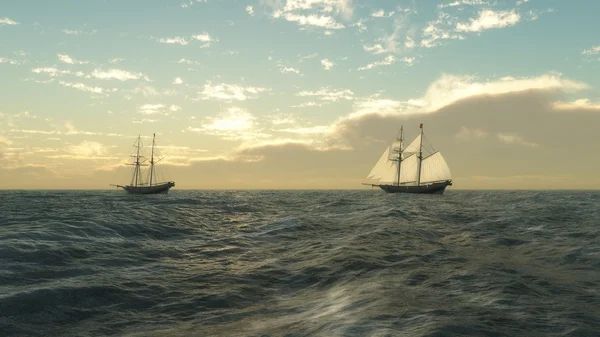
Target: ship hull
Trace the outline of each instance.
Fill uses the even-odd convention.
[[[150,186],[120,186],[127,192],[131,194],[156,194],[167,193],[171,187],[175,186],[175,182],[169,182],[161,184]]]
[[[388,193],[401,193],[424,194],[443,194],[447,186],[451,186],[452,185],[451,181],[444,181],[446,182],[434,183],[425,185],[415,186],[409,186],[387,185],[378,185],[381,189]]]

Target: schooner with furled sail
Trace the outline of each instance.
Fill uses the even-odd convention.
[[[423,132],[423,125],[421,122],[420,127],[420,134],[407,146],[403,148],[403,126],[401,126],[400,134],[385,150],[362,184],[366,185],[377,186],[386,192],[391,193],[436,193],[440,194],[444,193],[446,187],[452,185],[452,180],[450,170],[441,153],[434,150],[429,155],[423,156],[423,140],[425,136]]]
[[[149,164],[146,164],[147,159],[140,153],[142,146],[141,137],[139,134],[134,146],[136,149],[136,154],[132,156],[136,161],[126,164],[134,166],[133,174],[129,185],[110,185],[122,188],[127,192],[133,194],[150,194],[167,193],[171,187],[175,186],[175,181],[159,182],[155,166],[162,158],[155,160],[155,134],[153,134],[151,155]],[[141,167],[143,166],[150,166],[147,176],[147,179],[144,180]]]

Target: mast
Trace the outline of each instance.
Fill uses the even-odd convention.
[[[398,156],[398,161],[397,180],[397,185],[400,185],[400,174],[402,158],[402,151],[403,131],[403,126],[402,124],[400,132],[400,136],[399,141],[400,141],[399,145]]]
[[[420,184],[421,172],[422,154],[423,133],[423,123],[420,123],[421,134],[420,141],[419,155],[418,159],[419,159],[417,178],[417,186],[421,185]]]
[[[150,177],[149,186],[153,185],[152,184],[153,177],[154,173],[154,161],[153,156],[154,152],[155,140],[155,133],[153,133],[153,136],[152,151],[150,165]]]
[[[139,155],[140,143],[141,135],[138,135],[137,148],[136,160],[135,165],[135,185],[133,186],[137,186],[138,184],[138,179],[140,168]]]

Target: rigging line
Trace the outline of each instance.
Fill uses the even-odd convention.
[[[423,134],[423,135],[427,141],[427,143],[432,150],[432,152],[435,152],[436,151],[431,142],[425,134]]]

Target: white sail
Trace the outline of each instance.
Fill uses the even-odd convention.
[[[400,184],[406,184],[415,183],[416,185],[418,166],[418,156],[415,154],[409,156],[401,162],[400,171]]]
[[[403,152],[408,154],[411,153],[419,153],[421,149],[421,134],[419,134],[403,151]]]
[[[423,159],[421,165],[421,175],[420,180],[421,184],[426,183],[433,182],[451,180],[451,175],[450,170],[446,162],[440,152],[437,152]]]
[[[363,183],[366,184],[389,184],[393,182],[397,175],[397,161],[390,161],[389,158],[393,154],[391,150],[392,146],[388,146],[383,153],[380,158],[371,171]]]

